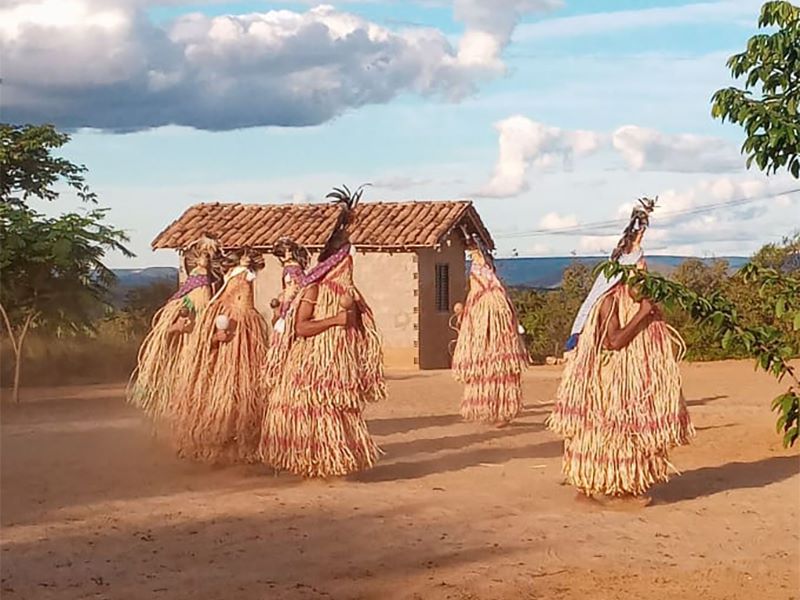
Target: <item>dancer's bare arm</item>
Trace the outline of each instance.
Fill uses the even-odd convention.
[[[314,306],[318,296],[318,285],[312,285],[305,289],[302,293],[295,326],[295,331],[298,336],[303,337],[312,337],[321,333],[334,326],[345,326],[347,323],[347,314],[344,310],[332,317],[323,319],[313,320]]]
[[[599,317],[602,323],[608,323],[604,340],[604,347],[611,350],[620,350],[626,347],[648,324],[652,313],[656,307],[649,299],[645,298],[641,301],[639,309],[632,319],[623,327],[621,326],[613,297],[609,295],[604,299],[600,309]]]

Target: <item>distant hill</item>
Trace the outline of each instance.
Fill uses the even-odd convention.
[[[133,289],[144,287],[157,282],[168,282],[173,283],[176,289],[178,285],[178,269],[173,267],[150,267],[141,269],[115,269],[113,271],[117,277],[117,281],[116,285],[111,292],[113,305],[120,306],[124,303],[127,292]]]
[[[558,287],[561,283],[564,270],[574,262],[579,262],[587,265],[592,268],[607,258],[605,257],[538,257],[534,258],[508,258],[496,260],[497,270],[506,285],[513,287],[524,287],[544,289],[550,289]],[[679,256],[648,256],[647,260],[649,269],[664,274],[669,274],[683,262],[691,257]],[[744,257],[719,257],[718,260],[726,260],[730,265],[732,270],[737,269],[746,263],[748,259]],[[711,263],[718,258],[712,259],[700,259],[707,263]]]
[[[508,286],[547,289],[555,288],[560,285],[564,270],[575,261],[586,264],[592,268],[605,259],[604,257],[537,257],[533,258],[502,258],[496,260],[498,272]],[[142,269],[118,269],[114,271],[118,278],[117,290],[115,290],[115,297],[120,298],[130,289],[144,286],[157,281],[174,281],[177,287],[178,270],[173,267],[150,267]],[[668,274],[689,257],[677,256],[647,256],[648,266],[655,272]],[[726,260],[735,271],[749,260],[743,257],[720,257],[721,260]],[[705,262],[709,263],[717,259],[701,259]]]
[[[177,282],[178,274],[177,268],[173,267],[148,267],[141,269],[115,269],[114,272],[117,277],[119,286],[124,287],[139,287],[156,281],[171,280]]]

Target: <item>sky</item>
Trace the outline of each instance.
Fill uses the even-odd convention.
[[[354,0],[330,3],[202,0],[4,0],[0,3],[1,119],[8,122],[52,122],[73,134],[62,155],[89,168],[88,180],[114,224],[128,231],[135,259],[111,256],[113,267],[175,265],[174,252],[149,250],[151,239],[195,202],[298,203],[320,202],[333,185],[372,182],[365,200],[426,200],[471,198],[495,238],[498,256],[597,255],[611,251],[637,197],[660,196],[645,245],[649,253],[707,256],[745,255],[794,231],[800,218],[800,182],[785,175],[766,176],[746,166],[740,150],[744,132],[710,117],[710,98],[715,90],[733,84],[724,62],[755,34],[760,1],[742,0]],[[52,212],[80,207],[69,195],[42,210]]]

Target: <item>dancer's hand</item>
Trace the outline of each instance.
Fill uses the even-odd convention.
[[[639,312],[645,315],[650,315],[655,307],[656,309],[656,304],[650,299],[646,297],[641,299],[640,304]]]
[[[181,317],[179,317],[173,324],[169,329],[169,334],[181,334],[189,332],[191,328],[192,323],[190,319]]]
[[[357,312],[354,307],[348,310],[343,310],[338,313],[335,317],[337,321],[336,324],[348,328],[356,326],[357,322]]]
[[[348,315],[349,311],[344,310],[340,310],[334,317],[334,324],[338,326],[345,327],[348,325]]]
[[[281,303],[277,298],[273,298],[270,303],[270,307],[272,311],[272,316],[273,324],[279,318],[280,314],[280,309]]]

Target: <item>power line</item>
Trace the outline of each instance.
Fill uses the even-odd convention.
[[[612,220],[599,221],[558,228],[533,230],[513,233],[495,235],[499,238],[517,238],[536,237],[554,235],[573,235],[601,230],[613,227],[618,228],[628,222],[628,218],[620,218]],[[660,225],[668,224],[677,217],[689,215],[701,214],[723,208],[730,208],[781,196],[800,192],[800,187],[757,197],[742,198],[699,206],[694,208],[662,213],[658,213]],[[667,217],[668,221],[664,223],[660,217]]]

